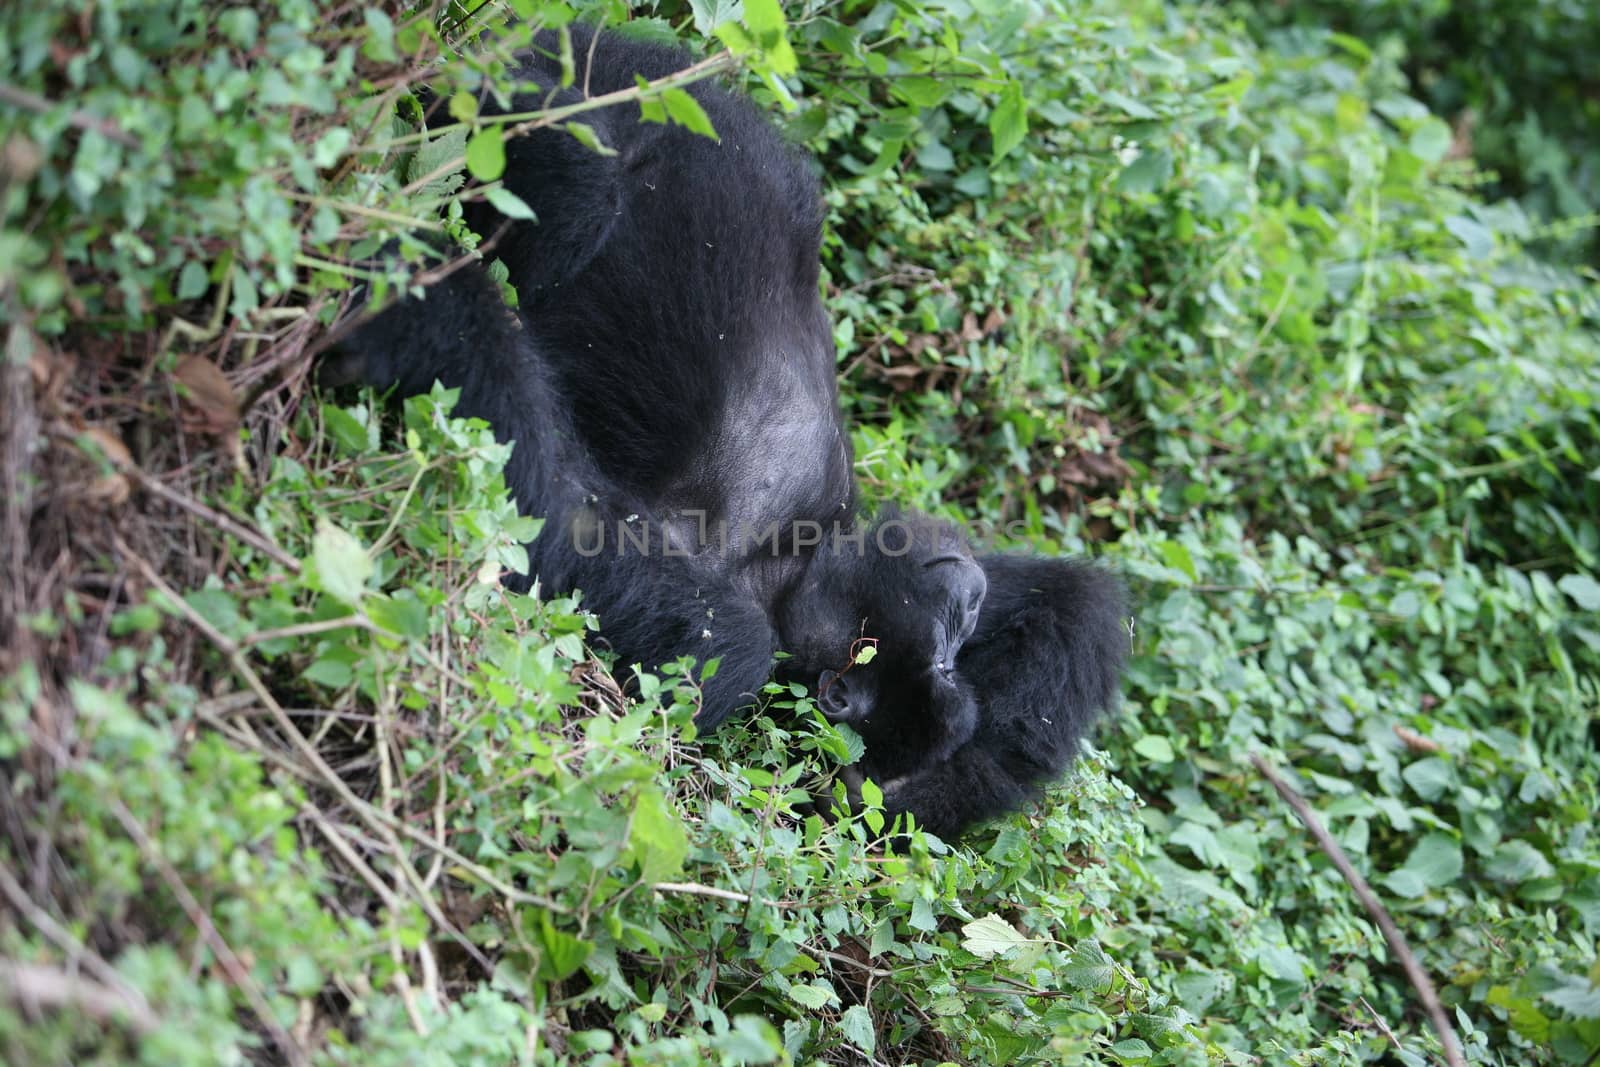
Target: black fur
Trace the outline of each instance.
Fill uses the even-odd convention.
[[[830,325],[819,298],[820,193],[807,164],[745,99],[704,82],[690,89],[720,134],[717,142],[674,127],[640,123],[635,105],[616,106],[584,115],[616,155],[595,155],[560,130],[539,130],[508,145],[507,186],[535,209],[539,223],[509,223],[484,204],[468,211],[475,230],[493,235],[521,300],[518,314],[507,310],[481,269],[467,268],[361,326],[323,370],[324,381],[361,381],[410,395],[438,381],[461,390],[458,412],[483,418],[516,447],[506,475],[522,509],[547,519],[531,550],[533,573],[547,591],[581,590],[622,662],[652,667],[685,655],[721,661],[696,721],[709,729],[752,702],[784,649],[779,674],[811,684],[825,715],[853,724],[868,741],[864,769],[884,785],[887,804],[944,836],[1018,805],[1069,764],[1086,726],[1113,701],[1126,646],[1121,585],[1087,564],[1011,556],[974,558],[964,536],[948,525],[888,512],[871,525],[857,513],[850,446],[838,410]],[[577,30],[577,84],[561,90],[558,64],[535,53],[520,73],[541,89],[514,102],[521,109],[602,94],[686,67],[683,53]]]

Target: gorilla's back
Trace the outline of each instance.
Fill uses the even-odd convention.
[[[637,104],[616,105],[582,116],[617,155],[584,160],[578,169],[587,188],[540,196],[540,223],[598,237],[593,253],[570,278],[520,294],[525,322],[574,403],[574,425],[610,476],[637,489],[665,507],[699,510],[733,523],[758,515],[765,522],[832,516],[842,505],[817,485],[850,485],[848,445],[837,432],[834,348],[817,286],[822,197],[811,168],[750,102],[707,80],[689,87],[720,136],[716,141],[679,126],[640,122]],[[652,80],[692,65],[688,54],[582,28],[574,30],[575,92],[593,97],[634,86],[636,73]],[[523,73],[542,84],[559,85],[558,62],[535,53]],[[571,135],[549,131],[532,150],[571,153]],[[597,215],[582,225],[560,216],[580,212]],[[800,471],[788,466],[800,461],[820,469]]]

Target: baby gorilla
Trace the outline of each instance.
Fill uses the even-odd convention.
[[[977,557],[951,525],[891,512],[872,522],[858,513],[850,446],[838,408],[831,326],[819,299],[820,190],[809,168],[747,100],[706,82],[690,89],[716,128],[718,140],[641,121],[634,105],[614,105],[584,116],[614,154],[594,153],[560,130],[542,129],[508,143],[505,185],[534,209],[538,222],[508,220],[481,202],[467,210],[473,229],[492,236],[520,299],[512,313],[482,270],[469,266],[359,327],[322,369],[325,383],[361,382],[411,395],[439,381],[460,391],[457,413],[482,418],[515,447],[505,475],[521,509],[547,521],[530,548],[531,571],[548,593],[580,590],[621,662],[654,667],[686,655],[720,667],[704,684],[697,724],[710,729],[755,700],[782,649],[780,676],[809,684],[825,716],[851,724],[868,742],[861,769],[884,785],[886,805],[942,836],[1019,805],[1068,766],[1086,726],[1114,700],[1126,647],[1120,583],[1089,565],[1014,556]],[[542,38],[518,74],[540,88],[512,101],[513,111],[573,103],[687,67],[684,53],[576,28],[572,51],[580,60],[574,87],[562,88],[553,38]]]

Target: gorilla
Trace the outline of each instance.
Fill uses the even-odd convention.
[[[1088,725],[1115,700],[1127,645],[1122,584],[1092,564],[1014,555],[976,556],[954,526],[889,510],[870,518],[858,506],[850,445],[838,405],[832,330],[819,295],[820,189],[807,160],[785,142],[748,99],[704,81],[689,90],[716,128],[717,139],[642,120],[637,105],[613,105],[584,115],[609,151],[596,153],[563,130],[542,128],[508,142],[504,185],[532,208],[538,221],[507,219],[483,201],[465,207],[470,228],[491,238],[519,299],[513,312],[483,269],[473,263],[357,326],[322,366],[323,384],[363,383],[409,396],[440,382],[459,391],[457,414],[486,419],[501,440],[515,443],[505,476],[521,511],[546,519],[530,550],[531,576],[507,579],[515,588],[581,592],[620,663],[652,667],[687,656],[718,668],[704,680],[696,724],[708,730],[750,704],[772,676],[809,685],[822,714],[865,738],[861,773],[880,783],[887,808],[948,839],[976,821],[1017,808],[1068,766]],[[516,75],[531,87],[511,110],[565,105],[679,71],[692,62],[683,52],[575,26],[576,81],[562,88],[554,35],[540,34]]]

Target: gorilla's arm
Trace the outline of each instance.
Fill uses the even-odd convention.
[[[552,473],[570,463],[583,464],[581,453],[573,446],[566,416],[553,402],[544,367],[516,318],[481,267],[468,262],[428,288],[420,298],[406,297],[344,334],[319,366],[318,379],[325,388],[362,383],[406,397],[428,392],[435,380],[461,391],[455,414],[487,420],[499,440],[517,442],[504,475],[521,511],[541,516],[556,493]]]
[[[1129,642],[1124,620],[1126,601],[1122,583],[1105,571],[1083,562],[1011,556],[981,558],[989,586],[976,632],[959,653],[958,673],[977,693],[980,723],[972,739],[947,759],[882,783],[889,813],[911,812],[923,827],[948,841],[974,823],[1018,808],[1069,767],[1090,724],[1113,704]],[[869,746],[867,769],[872,772],[872,755]]]

